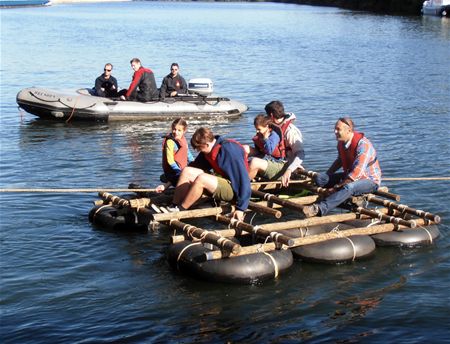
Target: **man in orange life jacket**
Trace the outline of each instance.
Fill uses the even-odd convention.
[[[251,194],[250,180],[248,174],[247,155],[241,144],[236,141],[225,139],[219,136],[215,136],[209,128],[200,128],[196,130],[191,139],[191,144],[194,149],[200,152],[196,159],[182,170],[174,195],[172,208],[180,210],[188,209],[201,197],[204,192],[212,196],[216,199],[227,201],[236,200],[236,210],[232,213],[233,218],[240,220],[244,220],[244,212],[248,206]],[[211,169],[220,176],[213,175],[205,172]]]
[[[284,160],[276,161],[267,160],[255,157],[251,159],[249,167],[249,175],[251,179],[255,178],[257,174],[268,180],[276,180],[281,178],[282,185],[287,187],[293,171],[299,168],[303,169],[302,165],[304,158],[303,140],[301,131],[292,123],[296,118],[293,113],[285,113],[283,104],[279,101],[272,101],[265,106],[265,110],[267,115],[271,116],[273,123],[281,128],[282,137],[279,144],[283,155]]]
[[[344,117],[337,120],[334,131],[338,142],[337,148],[338,150],[338,156],[326,173],[320,173],[315,179],[316,184],[327,189],[328,196],[323,200],[317,203],[303,208],[303,212],[306,217],[318,215],[324,215],[352,196],[373,192],[377,190],[381,182],[381,171],[376,152],[371,142],[361,133],[354,131],[354,122],[348,117]],[[342,167],[344,172],[340,173],[335,172]]]

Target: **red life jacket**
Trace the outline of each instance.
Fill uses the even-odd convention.
[[[284,134],[282,130],[282,127],[274,124],[270,124],[270,128],[277,133],[280,138],[280,140],[278,144],[273,151],[274,152],[269,153],[267,153],[277,159],[284,158],[286,157],[285,151]],[[257,134],[252,139],[255,145],[259,150],[259,151],[264,152],[264,140],[262,136]],[[285,129],[286,131],[287,127],[287,125]],[[288,121],[289,123],[292,121]]]
[[[339,141],[337,147],[339,155],[342,165],[344,172],[348,174],[356,158],[357,154],[356,149],[357,151],[357,146],[359,142],[364,136],[364,134],[355,131],[349,147],[347,150],[345,147],[345,142]]]
[[[217,157],[221,148],[222,144],[215,144],[211,151],[207,154],[203,154],[215,172],[219,174],[223,177],[226,178],[228,177],[218,165],[217,161]],[[238,144],[244,152],[244,160],[247,172],[249,170],[248,163],[248,155],[242,145],[238,142],[232,139],[227,139],[223,141],[232,142]]]
[[[163,150],[162,155],[162,166],[165,173],[170,173],[172,170],[167,160],[166,147],[166,140],[173,140],[178,148],[178,149],[174,154],[174,159],[178,166],[182,169],[187,166],[188,162],[188,144],[186,139],[184,136],[179,140],[175,139],[170,133],[163,139],[162,150]]]

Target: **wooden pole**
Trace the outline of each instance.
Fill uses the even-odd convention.
[[[240,245],[228,239],[214,233],[182,222],[177,220],[173,220],[169,222],[170,227],[184,231],[187,235],[193,239],[199,239],[203,242],[206,242],[217,246],[230,253],[235,255],[238,254],[241,249]]]
[[[304,207],[300,204],[295,203],[291,201],[282,199],[272,194],[259,191],[253,189],[252,194],[256,197],[258,197],[265,200],[269,202],[272,202],[283,206],[284,207],[292,209],[301,211]]]
[[[210,231],[220,236],[228,238],[233,237],[235,237],[237,231],[234,229],[224,229],[220,230],[214,230]],[[188,237],[186,233],[184,233],[180,235],[175,235],[171,236],[171,243],[174,244],[183,241],[187,239],[193,239],[190,237]]]
[[[153,219],[156,221],[161,222],[173,220],[177,219],[192,218],[204,217],[209,216],[214,216],[222,213],[223,212],[227,212],[231,210],[231,206],[225,204],[225,206],[196,209],[164,213],[157,213],[153,214]]]
[[[282,214],[282,212],[280,211],[261,204],[254,202],[250,201],[249,204],[248,208],[256,212],[258,212],[264,214],[273,216],[276,218],[281,218]]]
[[[347,237],[354,235],[372,235],[392,231],[398,228],[401,229],[407,228],[407,226],[392,224],[394,223],[388,223],[367,227],[353,228],[345,230],[336,231],[303,237],[295,238],[293,240],[293,244],[288,247],[292,248],[305,245],[318,243],[321,242],[338,238]],[[236,255],[229,255],[229,257],[234,257],[242,255],[257,253],[262,251],[261,245],[253,245],[251,246],[242,247],[241,251]],[[223,258],[228,256],[222,254],[221,250],[216,250],[205,253],[205,259],[210,260]],[[264,251],[269,251],[277,249],[273,243],[267,243],[264,247]],[[416,223],[420,226],[426,225],[426,224],[424,219],[418,219]]]
[[[317,195],[313,195],[309,196],[305,196],[296,198],[289,198],[289,201],[297,204],[304,205],[308,205],[313,203],[317,201],[318,197]],[[269,201],[258,201],[257,204],[260,204],[264,206],[269,206],[275,208],[280,208],[283,206]]]
[[[429,213],[422,210],[415,209],[407,206],[405,205],[397,204],[393,202],[387,200],[381,199],[371,194],[367,194],[367,200],[370,202],[377,204],[382,205],[388,208],[392,208],[400,211],[401,212],[405,212],[409,214],[416,215],[416,216],[430,220],[436,223],[440,223],[441,219],[440,220],[440,216]]]
[[[385,215],[377,211],[366,209],[361,207],[357,207],[356,211],[362,214],[367,215],[373,218],[377,218],[383,221],[394,224],[399,224],[405,226],[405,227],[414,228],[417,226],[417,220],[413,220],[409,221],[398,217]]]
[[[215,217],[219,221],[227,224],[237,229],[256,234],[258,236],[266,238],[271,237],[274,242],[283,244],[289,246],[292,242],[292,238],[274,231],[269,231],[264,229],[259,226],[254,226],[244,222],[238,221],[222,215],[219,215]]]

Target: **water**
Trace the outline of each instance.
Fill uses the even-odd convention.
[[[216,93],[245,102],[251,109],[238,120],[209,123],[216,132],[248,143],[253,134],[252,119],[272,99],[282,99],[288,111],[295,112],[305,138],[307,168],[324,171],[336,155],[332,130],[337,116],[352,115],[359,129],[374,141],[385,177],[406,177],[449,176],[450,64],[450,24],[449,19],[381,16],[327,8],[265,3],[175,3],[137,2],[123,3],[57,5],[46,8],[1,9],[1,188],[124,188],[132,181],[156,187],[160,170],[160,137],[168,128],[168,123],[69,124],[41,121],[17,109],[14,96],[22,88],[33,86],[71,89],[91,86],[106,62],[111,62],[120,87],[127,87],[132,74],[128,61],[135,56],[156,72],[158,85],[174,60],[180,64],[184,78],[207,77],[214,79]],[[385,182],[393,191],[402,195],[402,203],[442,215],[441,236],[434,246],[411,250],[379,248],[372,259],[342,266],[323,266],[298,262],[282,277],[259,285],[239,286],[201,282],[172,272],[165,261],[168,232],[128,235],[94,229],[86,218],[96,194],[1,193],[1,335],[2,342],[20,343],[185,342],[270,342],[275,343],[320,342],[446,342],[450,336],[448,311],[450,198],[449,181],[416,182]],[[190,123],[188,137],[201,124]]]

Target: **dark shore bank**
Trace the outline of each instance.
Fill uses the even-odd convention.
[[[274,0],[274,2],[278,2],[324,6],[328,6],[337,7],[354,10],[368,11],[383,14],[408,15],[420,15],[423,2],[423,0]]]

